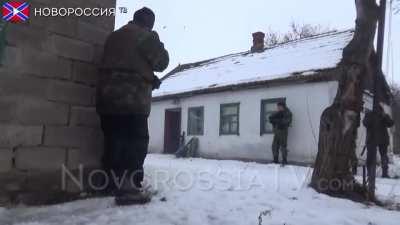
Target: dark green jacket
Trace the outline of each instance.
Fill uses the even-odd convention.
[[[389,140],[388,128],[393,126],[395,122],[391,119],[389,115],[382,113],[367,112],[365,116],[363,122],[363,123],[367,130],[366,144],[383,145],[389,146]],[[373,120],[376,118],[376,121]]]
[[[144,115],[149,115],[151,104],[151,96],[153,85],[155,78],[154,71],[161,72],[167,68],[169,61],[169,56],[158,36],[156,32],[147,30],[131,22],[111,34],[106,41],[102,61],[99,72],[99,80],[97,90],[97,110],[98,114],[119,115],[137,114]]]
[[[292,115],[291,111],[287,108],[283,111],[279,111],[272,114],[269,118],[270,122],[273,126],[274,130],[288,130],[288,129],[292,122]]]

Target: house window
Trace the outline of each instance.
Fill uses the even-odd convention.
[[[204,107],[193,107],[188,109],[188,135],[203,135],[204,133]]]
[[[262,100],[261,103],[261,110],[260,127],[261,135],[264,134],[269,134],[273,132],[273,128],[271,122],[270,124],[269,118],[271,115],[277,111],[277,103],[280,102],[284,102],[287,100],[284,98],[276,98],[274,99],[270,99]]]
[[[231,104],[222,104],[220,110],[220,135],[239,135],[239,111],[240,107],[239,103],[235,103]]]

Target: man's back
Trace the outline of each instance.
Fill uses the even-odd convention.
[[[363,121],[364,126],[367,128],[367,144],[379,144],[388,145],[389,143],[389,137],[387,128],[392,127],[394,123],[392,119],[388,115],[383,112],[367,112]]]
[[[105,45],[100,73],[97,95],[97,111],[101,114],[108,114],[121,115],[134,114],[147,115],[150,113],[151,93],[156,78],[153,71],[163,71],[168,65],[169,59],[168,52],[164,49],[164,45],[160,41],[157,33],[144,28],[132,22],[118,30],[113,32],[108,38]]]
[[[169,59],[168,54],[164,48],[164,46],[159,39],[157,33],[147,30],[131,22],[118,30],[113,32],[108,38],[105,45],[101,68],[106,69],[119,69],[138,73],[145,79],[151,82],[153,78],[153,71],[162,71],[167,67]],[[160,68],[155,68],[155,66],[162,67]],[[161,65],[153,65],[155,64],[163,64]]]

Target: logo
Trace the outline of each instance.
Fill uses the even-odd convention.
[[[30,12],[29,8],[29,4],[25,2],[11,1],[3,4],[2,11],[3,19],[8,22],[17,23],[28,21]]]

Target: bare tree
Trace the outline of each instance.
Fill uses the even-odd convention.
[[[338,90],[333,104],[326,109],[321,116],[318,151],[310,186],[319,192],[335,196],[350,198],[354,200],[364,200],[366,196],[367,191],[359,184],[355,180],[351,170],[354,161],[356,145],[357,130],[360,125],[360,114],[363,107],[363,94],[366,80],[372,81],[374,76],[381,76],[381,72],[377,71],[376,60],[374,49],[374,39],[376,32],[379,10],[375,0],[355,0],[357,14],[355,34],[352,40],[344,50],[342,60],[339,65],[338,72],[340,74]]]
[[[394,12],[394,14],[399,14],[400,12],[400,0],[395,0],[395,1],[390,3],[394,4],[393,8]]]
[[[327,27],[324,27],[320,25],[302,24],[297,24],[299,23],[292,22],[290,25],[290,30],[287,32],[282,34],[271,29],[270,28],[266,35],[265,42],[266,46],[273,46],[278,44],[296,40],[313,36],[323,33],[334,31],[336,31]]]

